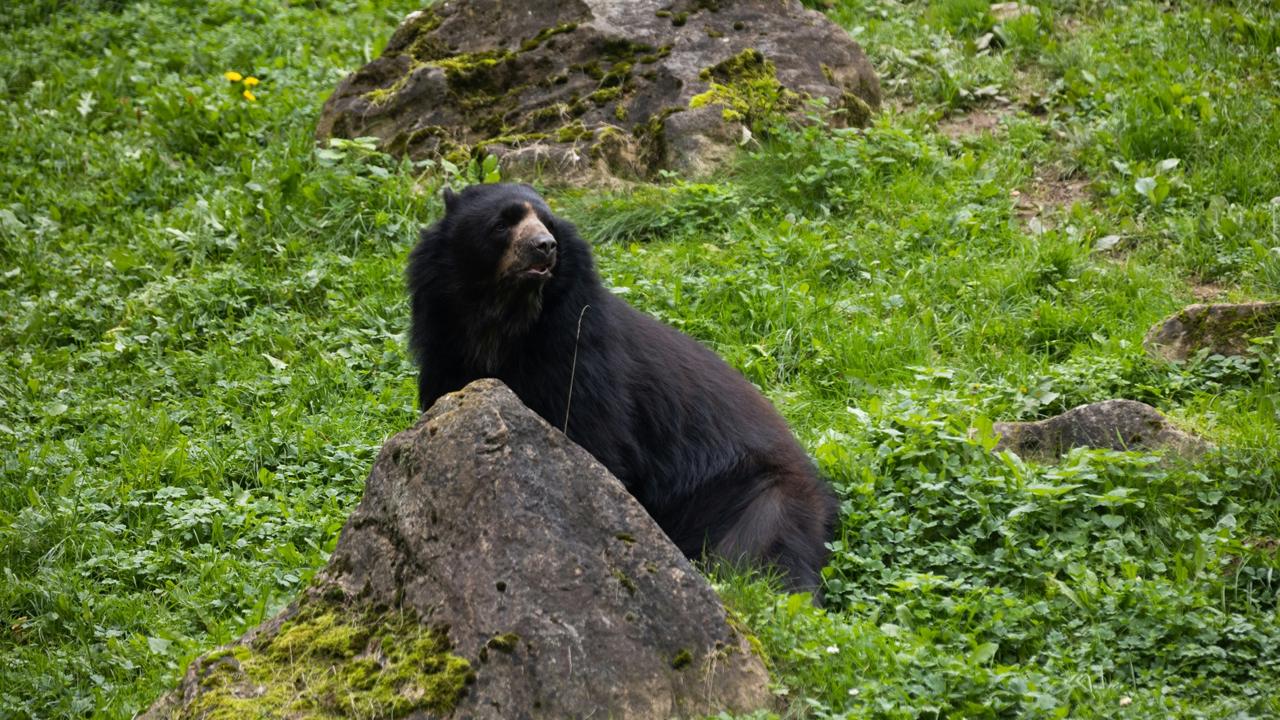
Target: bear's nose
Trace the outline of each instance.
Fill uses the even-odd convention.
[[[555,238],[549,234],[541,234],[531,238],[531,244],[534,250],[545,256],[549,256],[556,248],[557,244]]]

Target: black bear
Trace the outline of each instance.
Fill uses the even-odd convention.
[[[484,376],[500,379],[529,407],[587,450],[623,482],[680,550],[693,559],[707,549],[721,557],[777,566],[790,590],[817,592],[836,516],[836,500],[774,407],[739,373],[693,339],[637,311],[605,289],[597,277],[589,246],[569,223],[553,215],[542,198],[529,185],[491,184],[444,192],[445,216],[423,232],[408,261],[407,280],[412,303],[411,349],[419,365],[419,403],[425,410],[441,396]]]

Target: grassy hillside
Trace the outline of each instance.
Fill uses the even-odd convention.
[[[1036,2],[1037,13],[1001,20],[981,1],[844,0],[824,9],[866,47],[888,91],[887,110],[866,131],[775,127],[720,176],[612,192],[556,193],[552,201],[594,240],[605,281],[635,305],[709,344],[772,397],[839,490],[843,511],[822,612],[746,576],[720,577],[721,591],[763,642],[787,717],[1264,717],[1280,715],[1280,344],[1271,336],[1245,358],[1199,357],[1176,367],[1147,360],[1139,342],[1150,324],[1193,300],[1280,299],[1280,10],[1265,2]],[[382,439],[414,421],[414,368],[406,353],[402,267],[417,227],[436,216],[441,183],[466,183],[465,172],[399,162],[356,142],[318,150],[310,137],[319,106],[343,74],[371,59],[415,0],[18,0],[0,17],[0,429],[0,717],[128,716],[146,706],[196,654],[235,637],[281,606],[325,560]],[[991,420],[1040,418],[1080,403],[1115,397],[1147,401],[1218,446],[1199,462],[1162,461],[1143,453],[1076,451],[1055,466],[989,453]]]

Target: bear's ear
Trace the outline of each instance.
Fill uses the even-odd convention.
[[[442,197],[445,205],[446,213],[451,212],[455,210],[459,196],[450,188],[446,186],[442,192]]]

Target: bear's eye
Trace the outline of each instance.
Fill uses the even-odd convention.
[[[515,204],[505,206],[499,215],[499,223],[504,226],[509,227],[519,223],[524,217],[528,211],[523,205]]]

